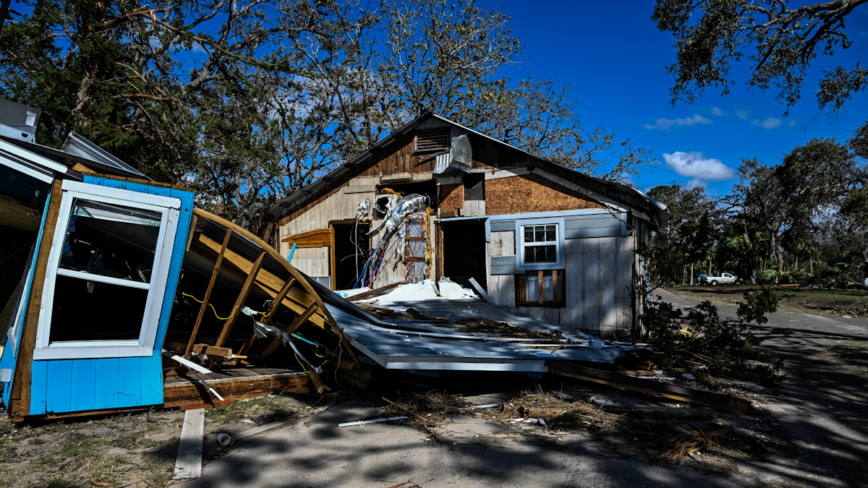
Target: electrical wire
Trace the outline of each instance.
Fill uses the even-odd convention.
[[[239,306],[235,306],[229,316],[224,318],[220,317],[212,303],[207,304],[211,307],[216,318],[223,321],[227,320],[233,316]],[[195,296],[182,292],[182,295],[191,298],[199,303],[203,303],[203,301],[196,298]]]
[[[421,212],[419,216],[418,214],[410,223],[406,225],[403,231],[398,237],[398,239],[393,241],[390,245],[388,249],[384,252],[377,265],[372,272],[370,277],[368,281],[368,285],[370,285],[385,257],[391,249],[405,234],[409,228],[417,220],[422,216]]]

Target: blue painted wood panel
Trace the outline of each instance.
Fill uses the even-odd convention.
[[[100,410],[105,409],[117,408],[118,404],[118,394],[117,390],[118,378],[118,358],[107,358],[105,359],[96,359],[96,380],[94,384],[94,390],[95,400],[94,409]]]
[[[13,379],[17,360],[18,350],[21,338],[21,333],[23,329],[20,323],[17,329],[17,334],[15,343],[16,347],[13,349],[8,341],[0,359],[0,369],[11,369]],[[49,195],[46,199],[34,252],[38,250],[40,246],[44,229],[48,206],[50,202],[50,185]],[[30,280],[24,292],[24,302],[22,306],[25,311],[27,306],[36,265],[34,256],[34,262],[30,272]],[[12,382],[5,385],[2,398],[4,405],[9,405],[12,388]],[[24,313],[21,317],[21,323],[26,318]]]
[[[75,411],[95,410],[95,395],[96,369],[96,359],[86,359],[84,360],[74,360],[72,366],[72,377],[71,408]]]
[[[73,365],[76,360],[47,361],[47,386],[45,394],[46,396],[46,412],[67,412],[72,411],[72,405],[71,398]]]
[[[44,414],[46,411],[46,406],[47,370],[47,362],[34,362],[31,371],[31,392],[30,411],[32,415]]]
[[[178,226],[174,242],[166,288],[160,314],[160,318],[153,355],[146,357],[33,361],[33,373],[31,389],[31,416],[47,412],[65,412],[108,409],[163,404],[163,380],[161,351],[169,321],[183,261],[194,206],[193,193],[179,190],[85,175],[83,182],[97,185],[181,199],[181,205]]]

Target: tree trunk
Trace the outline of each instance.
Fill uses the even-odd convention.
[[[694,265],[695,264],[691,263],[690,278],[690,285],[693,286],[694,284]]]
[[[813,275],[813,269],[812,258],[813,257],[809,258],[809,273],[812,277]]]

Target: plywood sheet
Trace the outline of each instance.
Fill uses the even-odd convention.
[[[457,209],[460,209],[464,207],[464,188],[463,184],[452,184],[448,185],[440,185],[439,190],[439,198],[441,215],[458,215]]]
[[[514,177],[494,179],[486,182],[485,190],[486,198],[486,215],[496,215],[582,209],[605,209],[602,205],[578,193],[563,187],[538,175],[529,174]]]

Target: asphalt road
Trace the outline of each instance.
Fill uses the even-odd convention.
[[[832,317],[784,312],[769,314],[767,324],[752,327],[758,346],[767,350],[769,355],[784,358],[788,378],[782,386],[777,401],[766,406],[793,436],[799,449],[797,457],[786,462],[769,465],[762,463],[749,464],[743,468],[763,478],[773,479],[777,477],[815,486],[868,486],[868,406],[855,403],[868,403],[868,370],[825,376],[811,369],[828,366],[811,357],[843,341],[856,340],[868,340],[868,319]],[[695,304],[664,290],[655,290],[655,294],[671,304],[687,307]],[[719,314],[735,318],[737,306],[733,306],[718,306]]]
[[[519,428],[462,416],[445,426],[449,431],[438,444],[409,424],[380,424],[340,429],[337,424],[379,415],[382,403],[376,395],[347,396],[324,412],[298,424],[250,440],[233,448],[231,453],[204,466],[204,477],[184,484],[190,487],[256,486],[269,487],[328,487],[332,486],[395,487],[411,488],[415,483],[429,488],[444,487],[536,486],[543,487],[585,486],[601,487],[792,486],[868,486],[868,408],[836,395],[836,389],[801,374],[801,359],[843,340],[868,339],[868,320],[839,319],[778,312],[767,324],[755,329],[761,347],[786,358],[789,376],[773,403],[766,406],[797,440],[798,452],[794,458],[776,462],[740,461],[736,470],[716,472],[687,464],[679,466],[612,455],[618,443],[605,445],[583,434],[561,435],[556,442],[514,434]],[[479,404],[511,398],[522,387],[517,380],[514,390],[467,398]],[[663,290],[660,297],[680,306],[693,305]],[[720,307],[721,314],[735,314],[735,307]]]

